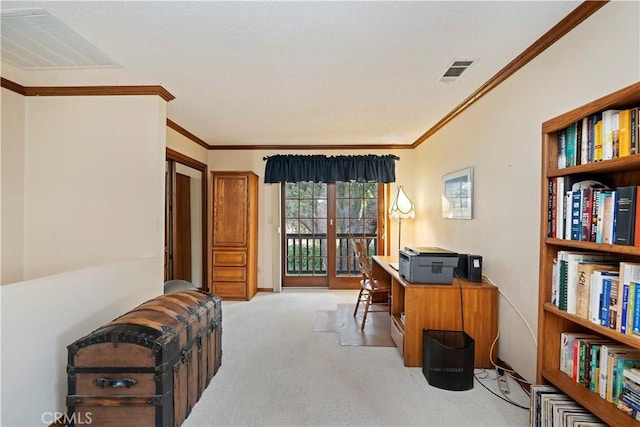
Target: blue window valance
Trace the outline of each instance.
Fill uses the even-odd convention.
[[[351,181],[360,182],[371,182],[386,183],[395,182],[395,160],[399,160],[399,157],[392,155],[363,155],[341,156],[309,155],[278,155],[265,158],[267,161],[265,169],[265,183],[294,182],[347,182]]]

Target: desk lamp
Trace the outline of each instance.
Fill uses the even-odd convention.
[[[413,219],[415,216],[415,210],[412,203],[404,191],[402,186],[398,186],[398,191],[395,198],[392,203],[389,212],[390,217],[399,221],[398,242],[398,248],[400,251],[401,245],[401,224],[403,219]]]

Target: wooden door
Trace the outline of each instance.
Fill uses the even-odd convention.
[[[248,191],[249,187],[247,175],[215,175],[213,183],[214,187],[213,240],[213,246],[236,247],[248,247],[248,234],[249,202]]]
[[[174,209],[175,219],[174,253],[173,256],[174,265],[173,272],[173,279],[182,279],[190,282],[192,278],[191,247],[191,218],[190,187],[191,181],[189,176],[178,173],[176,173],[176,196]]]

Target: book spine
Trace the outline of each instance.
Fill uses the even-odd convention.
[[[594,188],[593,190],[591,204],[591,227],[590,232],[589,241],[596,242],[597,233],[598,217],[598,212],[600,204],[600,195],[603,190],[598,188]]]
[[[636,205],[635,209],[634,228],[634,237],[633,242],[634,246],[640,246],[640,208],[638,208],[637,199],[639,198],[640,192],[640,186],[636,186]]]
[[[581,224],[581,197],[582,199],[581,191],[577,190],[578,191],[572,191],[571,212],[571,240],[575,240],[577,241],[581,240],[581,233],[582,229]]]
[[[547,213],[547,237],[556,237],[555,234],[556,227],[555,221],[557,220],[556,216],[554,203],[556,199],[556,195],[557,187],[556,178],[549,179],[549,186],[547,194],[549,198],[549,202],[547,204],[548,208]]]
[[[630,110],[630,154],[636,154],[639,152],[638,149],[638,116],[639,108],[634,108]]]
[[[603,146],[602,123],[602,119],[598,119],[594,126],[594,162],[603,161]]]
[[[610,304],[609,311],[609,320],[608,325],[610,329],[617,329],[618,313],[618,296],[619,280],[611,278],[610,280],[609,299]]]
[[[628,368],[623,370],[623,376],[625,380],[625,386],[631,387],[632,389],[640,395],[640,371],[636,368]]]
[[[582,190],[581,205],[581,231],[580,240],[585,241],[589,241],[591,236],[592,207],[593,193],[594,195],[593,188],[586,188]]]
[[[601,312],[600,319],[600,324],[603,326],[608,327],[609,323],[609,314],[610,300],[611,282],[611,278],[603,278],[602,298],[600,312]]]
[[[587,120],[587,133],[588,131],[587,140],[587,147],[588,163],[594,162],[594,139],[595,135],[594,130],[595,124],[597,121],[597,115],[590,115]]]
[[[629,285],[626,283],[622,283],[622,307],[620,321],[620,331],[622,334],[626,334],[627,324],[628,313],[629,301]]]
[[[620,110],[618,118],[619,118],[619,157],[623,157],[631,155],[631,137],[630,132],[631,122],[630,118],[631,111],[630,109]]]
[[[567,309],[567,261],[559,258],[559,269],[560,273],[559,288],[559,309],[566,311]]]
[[[567,163],[566,140],[566,133],[564,129],[557,133],[558,152],[557,165],[558,169],[561,169],[567,167]]]
[[[576,125],[577,124],[573,123],[565,129],[566,139],[566,167],[576,166]]]
[[[640,286],[636,284],[635,288],[634,303],[634,312],[633,317],[632,334],[640,335]]]
[[[613,240],[614,226],[614,214],[615,210],[614,208],[615,204],[616,190],[612,191],[602,192],[606,195],[603,200],[603,210],[602,233],[602,239],[601,243],[612,244]]]
[[[576,122],[575,127],[575,135],[576,133],[575,140],[576,140],[575,145],[576,149],[575,164],[579,165],[584,163],[582,159],[583,158],[582,147],[582,118]]]
[[[628,309],[627,319],[626,334],[630,335],[634,326],[635,316],[635,303],[636,285],[634,281],[630,281],[629,284]]]
[[[601,344],[592,344],[590,351],[591,351],[591,370],[589,387],[590,391],[595,392],[598,390],[597,385],[598,385],[599,365],[599,356],[600,352]]]
[[[636,219],[636,186],[625,186],[616,188],[615,213],[615,244],[624,245],[633,245],[635,223]]]

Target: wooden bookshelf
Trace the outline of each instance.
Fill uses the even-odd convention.
[[[538,335],[537,369],[536,382],[540,384],[552,384],[571,397],[609,425],[614,426],[640,425],[613,404],[608,402],[582,385],[575,382],[560,370],[560,338],[562,332],[582,332],[591,333],[634,348],[640,348],[640,337],[633,335],[626,335],[561,310],[551,303],[553,264],[559,250],[577,250],[606,252],[619,255],[625,261],[640,262],[640,246],[613,245],[548,237],[549,182],[552,178],[570,176],[592,178],[596,176],[611,183],[613,187],[629,185],[640,185],[640,154],[558,169],[558,147],[557,132],[585,117],[609,109],[621,109],[640,105],[640,83],[636,83],[545,122],[542,126],[541,222],[540,235]]]

